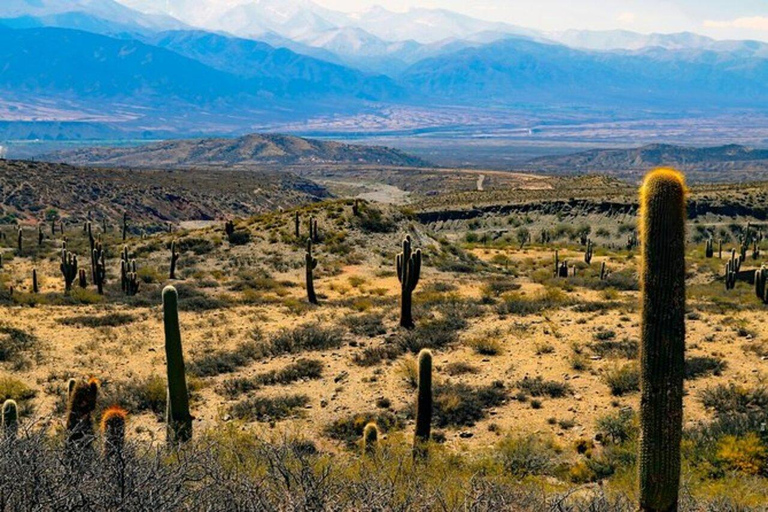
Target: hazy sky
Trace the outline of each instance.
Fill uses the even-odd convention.
[[[413,7],[444,8],[481,18],[496,21],[504,21],[518,25],[547,30],[559,30],[571,28],[608,29],[624,29],[645,32],[664,32],[693,31],[721,38],[754,38],[768,40],[768,0],[377,0],[314,0],[319,4],[332,9],[347,11],[359,11],[377,4],[392,10],[406,10]]]

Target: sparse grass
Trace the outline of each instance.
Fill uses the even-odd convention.
[[[727,368],[727,362],[721,358],[717,357],[703,356],[686,357],[685,364],[685,379],[695,379],[701,377],[713,375],[718,376]]]
[[[547,396],[551,398],[560,398],[572,393],[572,389],[569,384],[550,380],[545,380],[542,376],[530,377],[527,376],[520,380],[516,383],[516,387],[530,396],[537,397]]]
[[[6,325],[0,326],[0,362],[8,362],[12,364],[15,369],[21,369],[29,365],[28,352],[38,349],[40,343],[38,338],[34,335],[24,330]]]
[[[560,460],[560,451],[553,442],[535,435],[526,436],[508,436],[499,442],[496,452],[505,472],[520,477],[532,475],[549,475],[553,473]]]
[[[597,341],[589,344],[588,347],[595,355],[605,358],[614,358],[637,359],[639,351],[639,345],[637,340],[628,338],[617,341],[611,338]]]
[[[458,376],[468,374],[476,374],[480,373],[480,369],[478,367],[466,362],[462,361],[457,361],[446,364],[444,368],[446,373],[451,376]]]
[[[234,399],[244,393],[259,389],[264,386],[279,385],[287,385],[300,380],[306,380],[317,379],[322,376],[324,364],[320,361],[315,359],[300,359],[295,362],[288,365],[281,369],[259,374],[253,377],[241,377],[224,380],[218,391],[223,395],[230,399]]]
[[[635,363],[629,363],[624,365],[612,368],[607,370],[604,375],[604,381],[609,387],[612,395],[617,396],[622,396],[628,393],[639,391],[640,387],[640,374],[639,369]]]
[[[372,421],[375,421],[381,433],[385,434],[392,431],[402,429],[404,425],[403,421],[394,414],[387,411],[378,411],[380,412],[359,413],[338,419],[326,426],[323,430],[324,434],[332,439],[344,442],[348,448],[354,448],[362,437],[363,431],[366,425]]]
[[[487,386],[476,387],[465,384],[455,384],[449,383],[437,385],[434,389],[433,422],[437,427],[458,426],[471,426],[486,416],[486,410],[500,405],[508,399],[508,391],[500,381]]]
[[[502,352],[501,333],[500,329],[495,329],[483,333],[472,338],[467,341],[467,346],[473,349],[477,354],[489,356],[493,356],[498,355]]]
[[[138,320],[135,315],[123,313],[111,313],[104,315],[82,315],[62,318],[57,320],[60,324],[70,326],[76,326],[93,328],[106,327],[116,327],[130,324]]]
[[[367,313],[365,314],[348,316],[343,319],[343,324],[354,334],[360,336],[374,337],[387,333],[383,323],[383,315],[379,313]]]
[[[344,333],[342,329],[338,328],[324,327],[316,323],[310,323],[291,329],[282,329],[271,337],[269,344],[269,351],[271,355],[292,354],[299,353],[305,351],[319,351],[339,348],[344,342]]]
[[[240,368],[266,356],[269,352],[267,347],[260,340],[250,340],[239,344],[234,350],[217,350],[202,355],[192,360],[187,366],[188,373],[200,377],[207,377],[214,376],[225,373],[232,373]]]
[[[282,420],[299,414],[301,409],[307,405],[310,401],[309,397],[305,395],[295,394],[288,394],[271,397],[256,397],[248,398],[231,406],[229,410],[233,417],[240,420],[265,422]]]

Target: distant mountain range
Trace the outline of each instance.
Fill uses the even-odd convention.
[[[364,117],[392,106],[434,111],[439,118],[446,107],[516,110],[544,108],[566,113],[596,108],[625,117],[659,111],[666,117],[690,110],[721,113],[730,109],[764,109],[768,102],[768,44],[752,41],[717,41],[694,34],[638,34],[626,31],[545,33],[508,24],[480,20],[444,10],[416,9],[402,13],[377,8],[355,15],[325,9],[308,0],[114,0],[6,0],[0,4],[0,140],[19,134],[49,138],[96,138],[118,134],[145,139],[159,135],[236,134],[267,130],[278,123],[320,118],[330,124],[346,116]]]
[[[127,148],[91,148],[54,154],[49,159],[78,165],[157,168],[214,166],[241,167],[258,167],[278,165],[300,165],[346,164],[403,167],[421,167],[430,166],[428,162],[395,149],[377,146],[362,146],[273,134],[253,134],[235,139],[209,139],[175,140]]]

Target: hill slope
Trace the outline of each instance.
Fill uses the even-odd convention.
[[[98,165],[144,167],[217,166],[238,166],[328,164],[373,164],[377,165],[417,167],[430,165],[425,161],[394,149],[385,147],[352,145],[329,141],[322,141],[275,134],[254,134],[235,139],[206,139],[174,140],[142,146],[127,148],[92,148],[54,154],[49,158],[80,165]]]
[[[6,219],[41,219],[48,210],[53,209],[70,224],[79,224],[90,213],[95,220],[106,218],[116,222],[125,211],[137,223],[148,225],[174,222],[219,219],[232,216],[245,216],[285,207],[290,207],[328,197],[327,189],[315,183],[287,172],[257,171],[132,170],[80,168],[67,165],[37,162],[0,160],[0,210]]]

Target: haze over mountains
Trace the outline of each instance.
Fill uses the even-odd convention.
[[[492,111],[499,125],[515,125],[516,113],[553,109],[565,120],[618,115],[628,119],[650,115],[672,116],[694,111],[699,115],[712,115],[739,109],[762,110],[768,101],[768,44],[754,41],[718,41],[691,33],[646,35],[620,31],[603,32],[577,31],[546,33],[509,24],[479,20],[445,10],[415,9],[402,14],[378,7],[356,15],[328,10],[308,0],[169,0],[165,2],[133,0],[9,0],[0,4],[0,120],[0,138],[63,139],[121,137],[151,138],[208,134],[241,134],[313,119],[331,136],[339,120],[351,116],[369,121],[360,125],[361,132],[391,130],[392,123],[377,128],[379,118],[395,106],[415,112],[407,122],[415,126],[460,124],[451,107]]]

